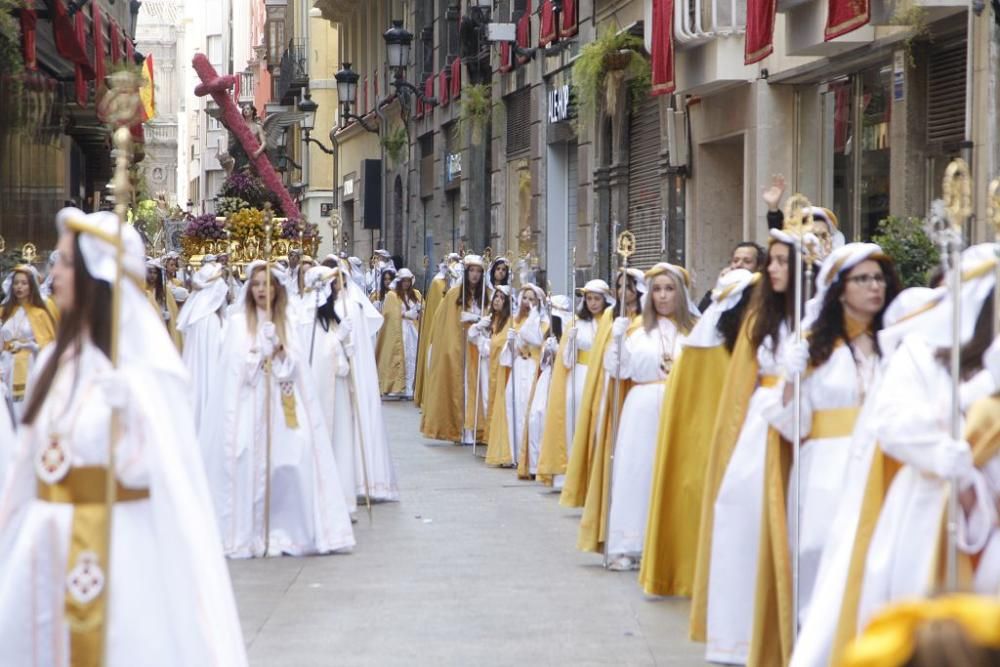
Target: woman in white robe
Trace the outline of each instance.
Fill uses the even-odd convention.
[[[780,399],[776,387],[784,370],[782,362],[794,309],[793,299],[795,274],[799,263],[794,252],[794,239],[787,236],[772,239],[768,253],[767,278],[758,285],[745,320],[743,335],[749,335],[755,354],[756,386],[746,407],[744,420],[715,498],[707,594],[707,634],[706,661],[730,664],[744,664],[748,661],[754,616],[754,604],[763,493],[766,448],[769,426],[762,412],[763,407]],[[728,382],[741,370],[731,363]]]
[[[830,534],[830,519],[835,516],[843,497],[842,493],[850,459],[852,439],[863,403],[880,378],[880,354],[876,341],[885,308],[901,289],[892,261],[873,243],[850,243],[834,251],[824,262],[817,277],[817,294],[813,301],[816,312],[806,342],[789,341],[788,358],[795,361],[780,386],[782,399],[764,408],[765,417],[787,442],[794,442],[793,377],[801,373],[801,445],[798,460],[793,461],[788,480],[799,474],[801,486],[798,510],[800,533],[797,543],[799,572],[797,605],[800,625],[807,616],[820,562]],[[784,525],[776,534],[786,533],[789,540],[788,551],[767,561],[767,568],[787,557],[791,563],[795,546],[792,525],[794,510],[790,481],[786,489],[767,487],[766,494],[783,494],[787,508]],[[765,623],[778,623],[777,617],[757,619]],[[778,590],[791,590],[790,575],[785,588]]]
[[[530,396],[537,376],[543,342],[548,326],[540,307],[545,295],[541,288],[529,283],[521,287],[518,316],[513,319],[508,334],[508,343],[501,352],[499,361],[500,365],[511,369],[505,390],[508,430],[508,443],[514,465],[520,464],[521,444],[526,436],[525,430],[528,422]]]
[[[231,312],[226,336],[220,412],[216,421],[215,449],[211,473],[226,555],[238,558],[268,556],[321,554],[350,549],[355,542],[327,427],[314,391],[306,355],[301,351],[293,317],[278,270],[272,268],[269,297],[266,264],[258,261],[248,265],[246,289]]]
[[[41,295],[37,271],[31,265],[17,265],[4,280],[4,300],[0,307],[0,365],[4,372],[7,395],[13,408],[13,420],[18,421],[23,414],[27,391],[39,352],[54,339],[56,325],[55,309]]]
[[[372,501],[399,501],[399,488],[396,471],[388,440],[378,383],[374,338],[385,320],[353,280],[345,282],[346,290],[339,292],[335,307],[337,315],[345,322],[349,321],[351,330],[350,340],[353,345],[354,384],[359,420],[359,429],[364,437],[355,439],[355,458],[356,496],[370,495]],[[349,266],[342,263],[341,269],[346,277]],[[367,487],[364,481],[367,475]]]
[[[921,321],[920,331],[907,337],[889,363],[877,400],[876,432],[882,451],[903,464],[889,488],[868,550],[857,618],[860,629],[886,604],[907,597],[925,597],[934,591],[941,524],[953,479],[958,484],[964,500],[957,528],[957,549],[973,556],[987,547],[997,522],[996,459],[986,461],[981,469],[974,464],[971,443],[950,437],[949,366],[952,296],[948,294]],[[992,341],[994,284],[996,259],[993,244],[982,244],[965,250],[962,261],[963,283],[961,299],[962,380],[959,405],[964,414],[980,399],[995,394],[1000,387],[1000,342]],[[995,572],[997,552],[991,548],[980,557],[979,568]],[[995,594],[996,588],[982,592]]]
[[[604,367],[611,378],[630,379],[633,385],[626,395],[621,411],[613,453],[607,535],[609,570],[636,570],[642,553],[647,523],[652,475],[658,440],[659,415],[670,370],[681,349],[683,338],[692,329],[699,312],[689,297],[690,277],[684,268],[663,262],[652,267],[645,275],[649,291],[640,318],[618,317],[612,326],[612,339],[605,352]]]
[[[200,436],[207,431],[208,426],[205,422],[216,418],[211,412],[211,395],[218,385],[218,364],[222,351],[228,295],[228,287],[225,282],[223,266],[213,262],[203,264],[193,276],[192,283],[194,290],[180,310],[177,322],[177,330],[183,335],[185,343],[182,352],[182,357],[192,379],[192,397],[196,427]]]
[[[121,309],[117,370],[110,363],[112,286],[116,283],[116,249],[109,241],[118,238],[119,219],[107,211],[88,215],[76,209],[64,209],[56,216],[61,234],[53,290],[65,324],[55,344],[42,352],[17,451],[0,494],[0,636],[5,664],[68,665],[246,665],[247,661],[229,577],[222,555],[186,392],[187,372],[164,327],[138,287],[144,277],[143,242],[136,231],[122,224],[125,277],[120,281]],[[117,500],[112,511],[110,561],[99,525],[107,516],[104,503],[112,406],[118,410],[122,431],[114,447]],[[107,643],[101,656],[98,642],[106,628]]]
[[[351,393],[349,356],[355,352],[350,342],[351,326],[350,321],[341,321],[335,311],[338,289],[339,269],[319,266],[309,270],[305,277],[307,289],[319,298],[321,305],[317,312],[308,319],[316,322],[311,368],[318,398],[332,441],[333,450],[348,510],[353,514],[357,508],[357,488],[364,480],[356,479],[355,441],[359,437],[357,420],[354,415]]]

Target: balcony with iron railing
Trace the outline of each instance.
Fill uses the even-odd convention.
[[[239,78],[239,93],[237,102],[241,104],[246,103],[252,103],[255,97],[255,92],[256,86],[254,73],[251,69],[236,74]]]
[[[294,104],[301,90],[308,86],[307,54],[304,42],[296,40],[290,40],[283,52],[278,69],[278,75],[275,86],[275,97],[281,104],[288,105]]]
[[[692,94],[707,94],[756,78],[752,68],[744,65],[744,37],[746,29],[747,0],[678,0],[674,6],[674,27],[677,91]]]

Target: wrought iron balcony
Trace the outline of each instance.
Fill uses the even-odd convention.
[[[282,54],[279,69],[279,74],[275,91],[275,98],[282,104],[288,105],[294,104],[300,90],[308,86],[307,53],[304,44],[300,41],[291,40]]]
[[[675,4],[675,36],[679,48],[701,44],[715,38],[738,35],[746,31],[747,0],[681,0]]]

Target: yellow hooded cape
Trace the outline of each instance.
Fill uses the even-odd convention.
[[[417,365],[415,373],[414,404],[418,407],[422,406],[423,390],[427,373],[426,363],[427,351],[432,344],[433,340],[431,333],[433,327],[435,315],[440,304],[444,298],[447,288],[447,284],[444,278],[434,278],[429,286],[425,301],[425,308],[421,314],[419,335]]]

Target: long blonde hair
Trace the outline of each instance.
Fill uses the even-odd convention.
[[[287,294],[284,287],[272,270],[271,277],[272,298],[271,311],[271,317],[278,336],[283,346],[287,346],[286,327]],[[255,335],[258,327],[257,308],[253,295],[253,279],[259,273],[265,270],[266,266],[262,264],[254,268],[247,279],[248,284],[245,300],[247,327],[249,335]]]
[[[673,282],[677,295],[677,302],[674,313],[670,317],[674,322],[681,334],[688,335],[697,321],[697,317],[690,311],[688,295],[685,285],[676,275],[670,272],[665,272],[656,276],[649,281],[649,289],[642,312],[643,327],[648,332],[653,331],[657,326],[658,315],[655,309],[652,296],[653,290],[653,282],[662,275],[668,276]]]

